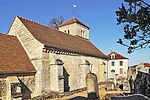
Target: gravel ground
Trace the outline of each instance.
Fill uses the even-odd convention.
[[[119,90],[116,90],[112,91],[114,90],[108,91],[105,89],[107,87],[104,85],[99,85],[99,92],[100,100],[109,100],[111,96],[116,96],[123,95],[123,91],[122,91],[118,89]],[[65,96],[61,98],[60,98],[46,99],[49,100],[86,100],[87,96],[87,91],[81,91],[83,92],[76,93],[72,95],[68,96]]]

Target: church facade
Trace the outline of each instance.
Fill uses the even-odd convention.
[[[15,74],[7,74],[3,77],[7,84],[12,84],[14,82],[17,84],[21,83],[21,85],[15,85],[13,86],[17,91],[22,90],[26,90],[30,94],[23,96],[30,98],[37,96],[49,91],[53,91],[61,93],[78,89],[86,87],[85,81],[85,77],[87,73],[91,72],[96,74],[98,78],[98,82],[105,81],[104,68],[105,67],[101,64],[105,61],[107,61],[107,56],[94,46],[89,40],[89,30],[90,28],[75,18],[73,18],[65,22],[58,27],[58,30],[52,28],[27,19],[19,16],[16,16],[9,30],[7,35],[8,37],[12,36],[16,38],[23,48],[29,60],[25,62],[30,62],[30,65],[26,65],[27,67],[26,69],[22,69],[20,72],[18,71],[11,70],[9,73],[15,72]],[[5,97],[9,100],[12,98],[12,89],[11,85],[8,85],[11,87],[7,87],[6,91],[11,91],[6,93]],[[23,65],[25,61],[21,58],[19,58],[23,60],[21,64],[17,68]],[[32,65],[32,70],[27,71]],[[15,86],[19,86],[21,88],[16,88]],[[30,72],[26,74],[22,74],[26,72]],[[23,83],[24,87],[21,87]]]

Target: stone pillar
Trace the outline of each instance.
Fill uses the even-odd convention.
[[[88,100],[90,100],[94,99],[94,100],[99,98],[99,91],[98,87],[97,76],[93,73],[88,73],[86,77],[86,84],[87,90]]]
[[[6,100],[7,92],[7,91],[6,78],[2,78],[1,76],[0,81],[0,100]]]
[[[63,62],[61,60],[57,59],[56,60],[55,64],[51,65],[50,68],[50,86],[52,91],[60,92],[64,92],[64,82],[63,67]]]
[[[81,64],[80,66],[82,71],[81,74],[82,72],[82,76],[81,80],[82,78],[81,82],[81,86],[86,87],[86,82],[85,78],[88,73],[90,73],[90,63],[86,60],[84,60]],[[84,80],[83,81],[83,79],[84,79]]]
[[[58,78],[59,88],[59,92],[64,92],[64,80],[63,69],[63,65],[58,65]]]

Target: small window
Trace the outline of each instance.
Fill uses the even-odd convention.
[[[111,57],[111,59],[115,59],[115,54],[112,54]]]
[[[21,84],[19,83],[11,83],[11,94],[13,97],[17,97],[22,95],[21,90]]]
[[[81,37],[83,37],[83,31],[81,29]]]
[[[84,37],[84,31],[82,34],[82,37]]]
[[[123,61],[118,62],[120,63],[120,66],[123,66]]]
[[[66,30],[63,31],[66,33]]]
[[[85,37],[85,31],[81,30],[81,37]]]
[[[120,68],[120,74],[123,74],[123,68]]]
[[[115,66],[115,62],[113,60],[111,63],[111,66]]]
[[[68,35],[70,32],[70,30],[68,30]]]

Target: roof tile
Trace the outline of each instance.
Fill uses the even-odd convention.
[[[144,67],[150,67],[150,63],[144,63]]]
[[[110,60],[114,60],[123,59],[129,59],[115,52],[111,52],[111,53],[106,56],[108,56]],[[115,59],[112,59],[111,56],[113,53],[115,55]]]
[[[74,23],[77,23],[86,27],[89,29],[91,29],[89,27],[81,22],[77,19],[75,18],[71,18],[71,19],[65,22],[58,26],[59,27],[67,25]]]
[[[25,51],[24,50],[24,49],[17,38],[17,37],[4,34],[0,34],[0,74],[3,73],[25,73],[36,72],[36,71],[33,65],[29,59]]]
[[[77,53],[79,53],[91,56],[99,57],[103,58],[107,58],[108,57],[104,54],[98,49],[89,41],[85,39],[77,37],[78,36],[73,36],[60,31],[54,29],[50,27],[39,24],[21,17],[18,17],[20,20],[28,30],[34,37],[36,39],[40,42],[47,46],[61,49]]]

